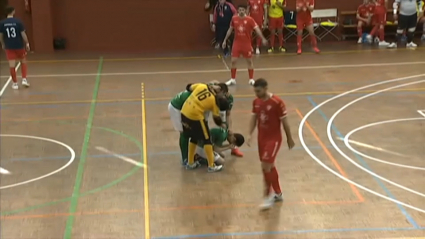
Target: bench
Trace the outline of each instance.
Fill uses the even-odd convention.
[[[340,40],[340,38],[334,31],[338,29],[339,24],[338,17],[338,10],[336,9],[316,9],[312,12],[313,24],[315,32],[320,29],[320,33],[316,35],[318,40],[320,40],[320,41],[329,35],[333,36],[335,39]],[[309,35],[307,34],[302,38],[304,39]]]

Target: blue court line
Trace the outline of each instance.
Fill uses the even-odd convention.
[[[399,209],[400,209],[402,213],[413,227],[416,228],[420,228],[420,227],[401,204],[396,204]],[[392,199],[396,200],[396,198],[380,179],[372,175],[374,179],[383,190],[384,190],[388,197],[392,198]],[[374,172],[371,168],[361,156],[355,153],[354,154],[357,159],[362,165],[364,167],[370,171]],[[331,126],[333,131],[341,138],[345,138],[345,137],[337,128],[333,123]],[[329,118],[326,115],[321,109],[322,108],[318,108],[317,111],[322,117],[326,122],[329,122]],[[309,96],[310,97],[306,97],[313,107],[317,107],[317,103]]]
[[[243,236],[254,236],[277,235],[292,235],[296,234],[319,233],[325,233],[358,232],[377,232],[382,231],[380,232],[395,231],[409,231],[424,230],[425,228],[343,228],[337,229],[321,229],[299,230],[272,231],[262,232],[246,232],[224,233],[205,234],[195,235],[184,235],[178,236],[156,237],[152,237],[152,239],[173,239],[196,238],[204,238],[213,237],[217,238],[220,237]]]
[[[66,106],[81,107],[88,107],[90,103],[73,103],[69,104],[48,104],[33,105],[35,104],[27,105],[6,105],[0,106],[0,109],[4,109],[6,110],[10,109],[23,108],[62,108],[66,105]],[[139,105],[142,103],[138,101],[132,102],[97,102],[97,106],[103,107],[107,107],[121,105]],[[392,95],[390,96],[397,95],[397,96],[404,95],[411,95],[424,94],[423,90],[417,92],[413,91],[411,92],[389,92],[378,94],[381,95]],[[170,100],[150,100],[146,101],[146,105],[168,104],[172,97],[170,97]],[[297,98],[301,97],[303,98],[307,95],[287,95],[282,98]],[[252,101],[253,98],[235,98],[235,102],[242,101]],[[328,95],[316,95],[313,97],[318,97],[329,98],[339,94],[330,94]],[[363,96],[367,94],[350,94],[345,97]]]
[[[31,157],[25,158],[12,158],[4,162],[23,161],[29,161],[50,160],[69,160],[69,156],[52,156],[50,157],[35,157],[29,158]],[[159,152],[149,153],[149,156],[166,155],[178,155],[181,153],[178,151],[162,151],[164,152]],[[90,155],[87,157],[92,158],[114,158],[115,156],[108,154],[96,154],[94,155]],[[119,154],[126,157],[134,157],[142,155],[139,153],[127,153],[125,154]],[[246,149],[241,149],[242,152],[255,152],[258,150],[253,148],[248,148]],[[321,147],[319,146],[311,146],[311,149],[321,149]],[[303,148],[301,147],[294,147],[293,150],[303,150]],[[330,150],[333,147],[329,146]]]

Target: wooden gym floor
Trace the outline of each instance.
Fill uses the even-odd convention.
[[[171,97],[183,89],[187,83],[229,79],[228,62],[214,56],[144,59],[118,56],[90,57],[46,57],[30,56],[29,69],[31,88],[13,91],[8,85],[1,100],[1,167],[12,174],[1,174],[1,236],[6,239],[109,238],[310,238],[425,238],[425,146],[425,64],[423,49],[390,51],[346,46],[344,51],[329,45],[323,48],[323,54],[261,56],[255,59],[256,77],[263,77],[269,81],[271,91],[284,99],[289,109],[289,118],[297,147],[292,151],[282,148],[278,158],[278,169],[286,201],[267,213],[260,213],[257,208],[263,187],[256,147],[242,146],[245,158],[235,159],[230,156],[223,172],[208,175],[205,168],[188,172],[179,165],[178,136],[172,129],[167,114],[167,105]],[[233,89],[236,100],[233,112],[235,131],[246,134],[253,93],[247,83],[247,72],[243,70],[238,73],[239,84]],[[2,87],[8,78],[7,63],[2,62]]]

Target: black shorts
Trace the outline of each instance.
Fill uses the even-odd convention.
[[[416,29],[417,23],[417,13],[414,13],[416,14],[406,16],[401,14],[399,16],[398,25],[398,29],[403,30],[407,29],[414,28]]]
[[[205,144],[211,144],[210,133],[209,129],[208,124],[205,120],[192,120],[181,114],[181,120],[183,128],[183,132],[186,136],[191,138],[191,142],[195,141],[196,142],[202,142]]]

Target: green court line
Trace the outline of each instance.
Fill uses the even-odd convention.
[[[87,121],[85,134],[79,162],[77,170],[76,176],[72,198],[70,202],[70,206],[69,211],[70,214],[67,219],[66,224],[64,235],[64,239],[71,239],[73,226],[75,219],[75,213],[77,209],[80,192],[83,176],[87,154],[91,131],[92,129],[96,106],[96,102],[99,90],[100,84],[101,74],[103,66],[103,57],[100,57],[98,67],[95,85],[94,87],[92,99],[89,114],[88,120]]]
[[[2,211],[0,216],[8,216],[15,215],[21,213],[38,209],[43,208],[70,201],[74,198],[72,196],[67,198],[61,199],[54,201],[23,208],[9,211]],[[121,177],[107,184],[102,186],[80,194],[79,197],[82,197],[90,195],[107,189],[118,184],[131,176],[142,168],[136,166],[127,173]],[[93,127],[93,129],[99,129],[107,131],[114,134],[122,136],[128,139],[134,143],[140,149],[141,153],[143,152],[143,148],[141,144],[138,140],[133,137],[122,132],[107,128],[101,127]],[[143,162],[143,154],[141,154],[141,157],[139,162]],[[58,121],[61,123],[68,124],[68,123],[62,121]]]

